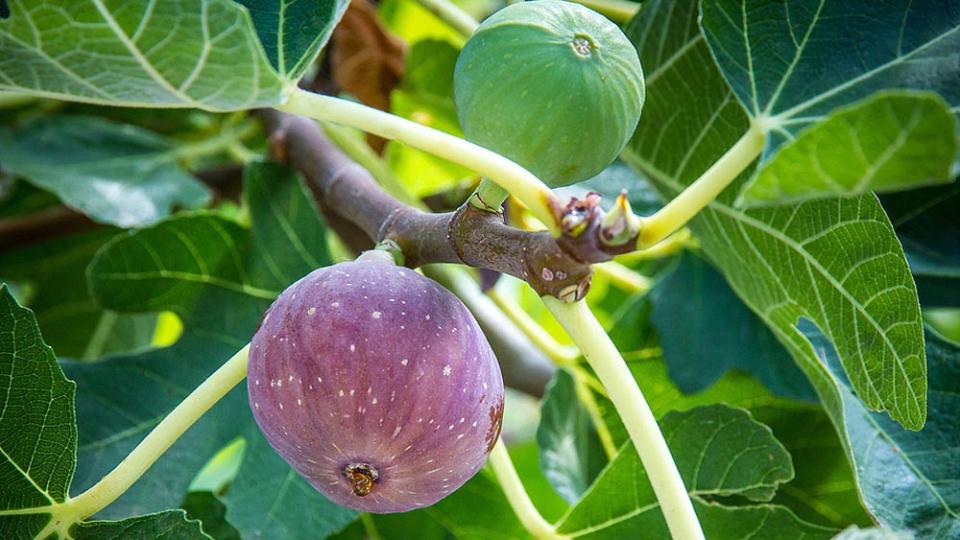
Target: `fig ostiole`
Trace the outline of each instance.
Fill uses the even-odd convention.
[[[559,187],[590,178],[608,166],[621,152],[637,126],[645,96],[643,75],[637,51],[620,29],[604,17],[578,4],[555,0],[536,0],[511,4],[485,20],[470,38],[458,57],[455,70],[454,93],[458,118],[467,139],[502,154],[528,169],[550,186]]]
[[[250,405],[260,429],[274,449],[315,488],[340,505],[368,512],[400,512],[431,505],[461,486],[482,467],[499,436],[503,406],[503,385],[499,367],[489,344],[467,308],[445,288],[415,272],[374,256],[315,270],[285,290],[269,308],[251,342],[247,383]]]

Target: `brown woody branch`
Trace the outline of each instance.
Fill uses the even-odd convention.
[[[430,263],[459,263],[509,274],[528,282],[539,294],[568,299],[580,299],[586,294],[592,274],[590,264],[609,259],[622,249],[608,247],[600,242],[598,232],[603,213],[597,205],[597,197],[571,201],[558,217],[579,225],[576,234],[566,234],[558,240],[543,232],[532,232],[515,229],[504,224],[502,215],[481,210],[467,204],[450,213],[427,213],[406,205],[385,192],[366,170],[341,152],[312,120],[272,110],[260,111],[267,125],[274,157],[291,165],[303,174],[316,199],[329,217],[340,217],[340,223],[331,223],[338,232],[361,232],[374,241],[393,240],[402,248],[408,266],[415,267]]]

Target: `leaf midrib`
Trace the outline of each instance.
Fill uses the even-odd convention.
[[[150,271],[126,272],[100,272],[93,274],[97,279],[114,280],[118,281],[129,280],[136,281],[154,279],[171,279],[216,286],[230,291],[237,292],[261,299],[273,300],[280,292],[257,287],[243,282],[231,281],[207,274],[201,274],[172,270],[158,269]]]
[[[829,281],[832,286],[841,293],[854,308],[867,319],[881,337],[886,347],[896,360],[894,364],[907,382],[913,380],[905,372],[901,357],[877,322],[869,312],[830,274],[804,249],[793,240],[777,230],[760,221],[747,216],[715,200],[708,204],[708,207],[724,214],[742,224],[746,224],[759,231],[779,240],[803,257],[808,266],[815,268],[819,274]],[[628,148],[624,151],[624,155],[631,161],[638,164],[659,180],[675,190],[683,190],[682,186],[665,172],[660,170]],[[912,385],[907,384],[908,392],[919,410],[919,404],[918,397]],[[871,379],[867,378],[871,388],[879,397],[879,390]],[[866,370],[863,355],[860,355],[861,367]],[[794,297],[787,290],[783,289],[789,298]],[[896,401],[896,391],[893,395]]]
[[[133,58],[147,75],[172,96],[180,99],[185,103],[200,107],[201,104],[175,87],[155,69],[151,62],[146,58],[140,50],[123,31],[116,20],[106,7],[103,5],[102,0],[92,0],[95,6],[100,13],[107,25],[128,51]]]

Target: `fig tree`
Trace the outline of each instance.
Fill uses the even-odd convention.
[[[466,138],[510,158],[525,167],[551,186],[563,186],[594,176],[611,163],[622,150],[636,128],[644,99],[644,84],[641,66],[635,48],[617,26],[602,16],[578,4],[552,0],[513,3],[485,20],[467,42],[456,62],[454,90],[457,113]]]
[[[316,270],[287,288],[269,308],[251,342],[248,373],[249,403],[259,427],[273,448],[318,490],[340,505],[368,512],[401,512],[433,504],[462,485],[481,468],[499,435],[503,405],[503,384],[497,360],[473,317],[456,297],[434,282],[409,269],[362,256],[358,260]]]

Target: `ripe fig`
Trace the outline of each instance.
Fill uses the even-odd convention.
[[[362,256],[359,260],[316,270],[287,288],[268,310],[251,342],[248,373],[249,402],[259,427],[273,448],[317,489],[338,504],[366,512],[400,512],[431,505],[461,486],[481,468],[499,435],[503,406],[503,384],[496,358],[473,317],[456,297],[434,282],[409,269]]]
[[[509,5],[484,21],[470,38],[458,58],[455,69],[454,92],[458,117],[466,138],[514,160],[555,188],[592,177],[609,165],[622,150],[636,128],[644,99],[644,81],[637,51],[618,27],[602,16],[578,4],[553,0],[537,0]]]

